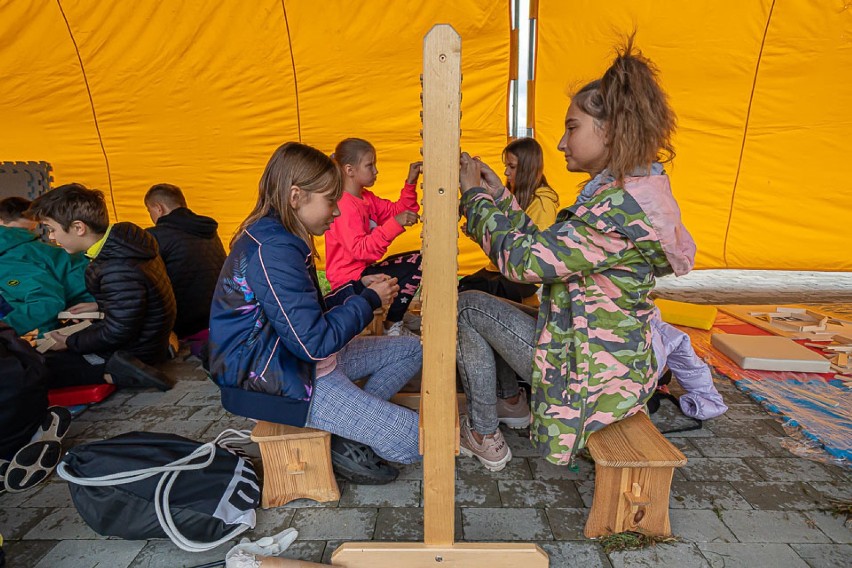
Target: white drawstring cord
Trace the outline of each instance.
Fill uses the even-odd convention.
[[[169,499],[172,486],[181,472],[186,471],[203,469],[211,464],[215,457],[217,446],[232,450],[230,446],[250,443],[250,432],[226,429],[212,442],[203,444],[187,456],[162,466],[118,473],[89,478],[79,478],[67,471],[65,461],[61,462],[57,468],[58,475],[67,481],[85,486],[109,486],[125,484],[143,480],[162,473],[156,488],[154,498],[155,511],[160,524],[166,534],[177,547],[189,552],[203,552],[216,547],[230,540],[249,529],[250,525],[242,524],[220,539],[211,543],[202,543],[189,540],[179,530],[175,524],[170,510]],[[194,459],[203,458],[206,453],[206,461],[191,464]]]

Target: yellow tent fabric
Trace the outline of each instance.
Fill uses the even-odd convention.
[[[571,92],[603,74],[614,56],[614,47],[635,27],[639,48],[659,66],[663,85],[679,118],[675,160],[668,170],[687,225],[699,245],[699,268],[852,270],[852,232],[847,228],[852,217],[852,186],[841,172],[848,159],[848,139],[852,131],[852,11],[844,1],[805,2],[743,1],[683,2],[674,1],[602,3],[590,0],[571,0],[541,3],[539,8],[535,103],[536,136],[545,148],[546,175],[560,193],[563,205],[572,203],[583,177],[565,172],[563,156],[556,150]]]
[[[510,50],[509,1],[476,0],[390,4],[378,0],[313,2],[277,0],[203,2],[34,0],[0,3],[0,58],[5,96],[0,97],[0,160],[47,161],[53,165],[55,185],[74,181],[105,190],[113,218],[150,225],[141,199],[150,184],[167,181],[183,187],[194,210],[217,218],[226,241],[253,204],[259,175],[273,149],[286,140],[300,140],[330,153],[337,141],[348,136],[364,137],[377,145],[380,174],[376,192],[395,199],[411,161],[419,159],[419,101],[423,35],[437,22],[451,23],[463,38],[462,146],[497,168],[506,139]],[[638,45],[656,62],[679,119],[676,161],[669,169],[686,221],[699,245],[698,267],[852,270],[852,233],[846,228],[852,207],[852,189],[840,172],[846,161],[846,140],[852,132],[852,12],[843,0],[816,2],[733,1],[600,3],[586,0],[540,3],[535,96],[537,137],[545,148],[546,174],[566,205],[572,202],[582,178],[565,172],[563,158],[556,150],[570,91],[603,73],[622,34],[638,28]],[[467,274],[486,263],[477,246],[461,237],[460,271]],[[390,253],[420,248],[417,225],[394,243]]]
[[[3,70],[4,97],[0,98],[0,160],[44,160],[54,165],[54,185],[76,181],[105,191],[113,219],[151,225],[141,199],[152,183],[169,182],[182,187],[193,210],[219,219],[221,236],[226,240],[252,207],[262,169],[275,147],[288,140],[300,140],[330,154],[338,140],[352,135],[368,139],[377,147],[380,177],[374,190],[383,197],[397,198],[411,161],[420,160],[420,81],[423,37],[435,23],[451,23],[463,38],[463,144],[495,164],[506,141],[509,55],[509,6],[507,1],[466,0],[393,5],[380,0],[310,2],[278,0],[198,2],[41,0],[0,5],[0,66]],[[461,261],[465,271],[476,269],[486,261],[476,245],[461,237]],[[421,248],[417,225],[394,243],[390,253]]]

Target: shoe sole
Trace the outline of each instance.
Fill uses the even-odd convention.
[[[512,458],[511,450],[509,450],[506,456],[502,459],[495,462],[487,460],[460,444],[460,453],[465,456],[475,458],[488,470],[492,472],[498,472],[504,469],[506,465]]]
[[[358,473],[354,470],[342,465],[333,462],[332,465],[335,473],[347,481],[351,483],[363,485],[384,485],[392,482],[396,480],[398,476],[398,470],[393,477],[380,477],[366,475],[362,473]]]
[[[512,429],[522,429],[527,427],[531,424],[531,419],[529,415],[523,418],[515,417],[498,417],[498,422],[504,424]]]
[[[37,441],[29,443],[17,452],[8,466],[5,478],[5,487],[9,494],[24,491],[38,484],[49,476],[58,464],[62,456],[62,447],[61,442],[70,427],[72,416],[66,408],[57,406],[48,408],[48,413],[41,427],[41,436]]]

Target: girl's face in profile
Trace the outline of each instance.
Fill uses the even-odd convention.
[[[361,156],[358,164],[354,169],[354,182],[360,187],[372,187],[376,181],[378,172],[376,165],[376,155],[372,152],[368,152]]]
[[[572,104],[568,109],[565,122],[565,131],[558,145],[558,149],[564,153],[568,171],[573,172],[588,172],[593,178],[606,167],[608,157],[603,128],[597,126],[593,118]]]
[[[328,230],[335,217],[339,216],[340,212],[337,206],[338,199],[333,198],[334,193],[329,189],[323,192],[309,192],[303,191],[296,185],[291,190],[291,204],[295,210],[297,217],[311,235],[320,236]]]
[[[509,152],[506,152],[505,157],[505,169],[504,174],[506,177],[506,187],[514,192],[515,175],[518,164],[518,160],[517,156]]]

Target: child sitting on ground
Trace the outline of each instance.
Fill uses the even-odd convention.
[[[395,336],[405,333],[403,319],[421,280],[421,252],[410,252],[394,255],[378,262],[385,254],[391,242],[419,219],[416,186],[422,167],[422,162],[415,162],[410,165],[408,177],[397,201],[393,202],[376,196],[368,188],[374,185],[377,175],[375,147],[364,139],[348,138],[338,144],[333,155],[342,172],[344,193],[338,204],[340,213],[325,236],[326,250],[326,275],[333,290],[367,275],[385,274],[397,279],[401,291],[389,307],[384,321],[385,335]]]
[[[73,313],[100,311],[105,316],[87,328],[67,337],[56,330],[45,335],[56,343],[46,355],[50,388],[111,382],[119,386],[151,386],[165,391],[172,387],[171,380],[152,366],[169,359],[169,335],[174,324],[176,311],[174,297],[155,239],[140,227],[128,222],[110,224],[106,203],[102,191],[88,189],[80,184],[67,184],[38,197],[29,208],[31,216],[45,224],[52,238],[69,253],[85,252],[91,260],[85,274],[87,288],[96,302],[77,304],[68,310]]]
[[[21,336],[38,328],[40,334],[55,329],[58,325],[57,314],[76,303],[93,301],[86,290],[84,274],[88,261],[83,254],[70,255],[60,247],[45,243],[33,232],[38,223],[26,217],[25,212],[31,204],[29,200],[19,197],[8,197],[0,201],[0,296],[8,307],[0,312],[0,320],[8,324]]]
[[[189,209],[181,189],[171,184],[163,183],[152,186],[145,195],[144,203],[155,226],[146,230],[158,241],[160,255],[164,262],[174,293],[177,306],[177,317],[174,330],[178,338],[189,342],[191,346],[206,343],[212,297],[226,254],[224,247],[217,233],[218,223],[210,217],[198,215]]]
[[[337,204],[342,192],[340,172],[332,160],[312,147],[292,142],[280,146],[273,154],[261,178],[257,203],[236,234],[211,306],[210,349],[210,377],[221,387],[223,408],[235,414],[266,421],[324,430],[333,433],[332,462],[338,474],[355,483],[388,483],[399,473],[379,458],[402,463],[419,461],[417,413],[388,402],[421,368],[422,350],[418,337],[359,337],[360,333],[372,319],[374,310],[389,303],[399,290],[395,279],[382,275],[365,275],[322,297],[316,272],[314,238],[327,231],[338,211]],[[352,381],[368,378],[362,390]]]

